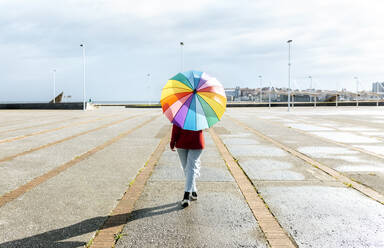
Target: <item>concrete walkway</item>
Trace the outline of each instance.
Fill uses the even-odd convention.
[[[162,127],[169,124],[164,120],[158,119],[152,122],[81,161],[56,176],[29,190],[18,198],[6,204],[0,208],[0,247],[81,247],[88,243],[100,227],[139,171],[144,165],[161,138],[167,133]],[[4,178],[2,174],[1,186],[2,192],[15,188],[27,182],[31,179],[79,156],[124,132],[154,117],[153,111],[146,115],[99,131],[78,137],[70,141],[27,155],[21,156],[21,159],[13,160],[0,165],[1,170],[9,171]],[[131,113],[122,112],[122,116],[130,117]],[[155,117],[161,117],[156,112]],[[77,130],[67,130],[73,133]]]
[[[0,248],[21,247],[151,247],[331,247],[384,247],[384,208],[382,199],[384,191],[383,108],[295,108],[288,114],[285,109],[244,108],[227,110],[222,121],[205,134],[207,148],[203,152],[201,176],[198,180],[199,199],[183,210],[179,204],[183,194],[184,178],[177,154],[169,150],[166,140],[171,126],[159,109],[129,109],[109,107],[91,111],[0,111]]]
[[[267,247],[266,240],[242,195],[227,168],[209,134],[205,132],[206,146],[202,158],[201,176],[198,180],[197,186],[199,191],[198,200],[192,202],[191,206],[185,209],[181,208],[180,204],[184,191],[184,177],[177,153],[168,150],[164,152],[144,190],[122,233],[122,237],[117,243],[116,247]]]
[[[256,187],[272,212],[283,227],[294,239],[299,247],[384,247],[384,210],[383,205],[336,180],[322,171],[306,163],[300,159],[272,145],[231,122],[227,117],[215,127],[230,151]],[[288,133],[280,128],[278,132],[282,138]],[[269,132],[274,129],[269,125]],[[252,123],[248,118],[247,123]],[[279,136],[275,132],[275,138]]]

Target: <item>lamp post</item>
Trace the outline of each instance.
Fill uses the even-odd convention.
[[[53,69],[53,103],[55,104],[56,85],[56,69]]]
[[[359,91],[358,86],[359,84],[358,77],[355,76],[354,78],[356,81],[356,107],[360,106],[359,105],[358,94],[358,89]]]
[[[260,90],[260,99],[259,100],[261,104],[262,102],[262,76],[260,75],[257,77],[259,78]]]
[[[149,92],[150,94],[151,80],[151,74],[149,73],[147,74],[148,82],[148,93],[149,97],[148,101],[148,105],[150,105],[150,96]]]
[[[184,42],[180,42],[181,52],[181,72],[183,72],[184,68],[184,57],[183,52]]]
[[[338,99],[339,95],[340,94],[336,93],[335,100],[336,101],[335,106],[338,107]]]
[[[79,45],[81,46],[79,47],[82,47],[83,59],[83,109],[85,112],[86,108],[86,86],[85,88],[86,82],[86,59],[85,48],[85,44],[83,43]]]
[[[310,90],[312,94],[313,87],[312,82],[312,76],[308,76],[308,77],[310,80]],[[312,102],[312,95],[311,93],[310,96],[310,102]]]
[[[271,82],[269,82],[269,108],[271,108]]]
[[[291,64],[290,60],[291,56],[291,46],[292,40],[289,40],[287,41],[288,45],[288,111],[290,111],[290,92],[291,88],[290,84],[291,74],[290,76],[291,72]]]
[[[377,102],[376,106],[379,107],[379,82],[377,82],[376,85],[376,90],[377,98]]]

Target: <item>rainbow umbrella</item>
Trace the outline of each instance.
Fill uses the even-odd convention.
[[[210,127],[220,120],[226,108],[226,96],[223,86],[214,78],[203,72],[195,71],[191,70],[178,74],[170,79],[162,90],[161,100],[160,100],[164,114],[174,124],[184,129],[197,131]]]

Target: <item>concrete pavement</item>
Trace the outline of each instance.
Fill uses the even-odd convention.
[[[172,152],[166,147],[147,182],[136,180],[145,167],[162,138],[168,134],[170,125],[159,109],[130,109],[107,107],[92,111],[0,111],[0,247],[81,247],[91,245],[94,237],[114,210],[131,187],[142,184],[143,190],[131,209],[119,209],[125,213],[122,232],[106,236],[100,247],[130,247],[288,247],[284,244],[279,245],[279,240],[267,240],[265,233],[268,229],[259,222],[251,207],[253,203],[239,189],[239,180],[233,180],[236,175],[231,174],[209,133],[205,133],[207,148],[203,153],[201,176],[198,180],[199,200],[186,209],[181,209],[179,205],[183,192],[183,176],[176,153]],[[215,125],[214,131],[226,146],[227,150],[248,177],[245,182],[258,190],[246,192],[264,201],[266,211],[270,212],[284,232],[298,247],[384,247],[384,209],[383,204],[321,169],[282,148],[287,147],[382,195],[384,178],[384,147],[383,108],[368,107],[346,108],[296,108],[289,114],[282,108],[254,108],[228,109],[221,122]],[[278,142],[279,146],[260,136],[257,132]]]
[[[256,187],[268,206],[285,230],[289,232],[299,247],[384,247],[384,212],[383,205],[336,180],[322,171],[308,164],[296,157],[276,147],[254,135],[250,134],[245,130],[235,126],[231,121],[225,119],[215,128],[227,130],[221,136],[227,146]],[[293,147],[296,143],[291,141],[299,140],[302,145],[312,141],[299,139],[297,134],[293,135],[287,129],[278,128],[274,129],[269,123],[268,127],[264,126],[263,131]],[[237,117],[251,125],[262,125],[262,122],[255,123],[252,118],[245,118]],[[291,137],[287,141],[286,137]]]
[[[184,176],[176,152],[166,151],[158,163],[144,191],[128,221],[122,233],[122,237],[117,243],[116,247],[267,247],[267,242],[242,195],[220,156],[208,133],[205,133],[206,147],[202,156],[201,176],[197,185],[199,199],[193,202],[188,209],[182,209],[179,203],[183,197],[184,187]]]

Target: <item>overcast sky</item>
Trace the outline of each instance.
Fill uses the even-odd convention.
[[[262,75],[262,86],[272,85],[283,87],[287,85],[287,65],[288,49],[287,40],[292,39],[292,78],[295,88],[306,89],[310,83],[308,76],[312,76],[314,87],[319,88],[356,90],[355,76],[359,77],[360,88],[371,89],[371,82],[384,81],[384,1],[380,0],[315,0],[252,0],[219,0],[170,1],[84,0],[56,1],[49,0],[0,0],[0,101],[48,101],[52,96],[52,70],[56,69],[57,94],[61,90],[67,95],[72,95],[72,100],[82,100],[82,51],[79,43],[85,41],[87,58],[87,97],[97,101],[159,100],[162,88],[170,77],[180,71],[180,41],[184,41],[184,68],[204,71],[218,79],[226,87],[259,87],[258,75]],[[149,84],[147,73],[151,73],[151,83]]]

